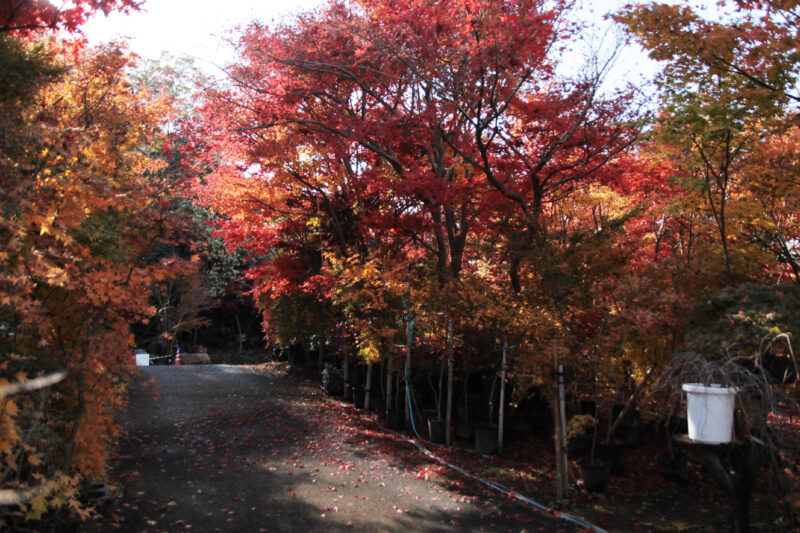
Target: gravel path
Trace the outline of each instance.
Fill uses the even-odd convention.
[[[577,531],[574,527],[435,467],[392,433],[382,431],[362,413],[347,405],[329,400],[299,380],[284,375],[256,373],[247,367],[221,366],[143,367],[144,378],[133,392],[129,412],[123,416],[124,441],[114,475],[121,494],[92,526],[104,531],[145,532],[199,531],[203,532],[420,531]]]

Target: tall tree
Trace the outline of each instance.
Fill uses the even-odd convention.
[[[771,105],[800,100],[800,92],[797,87],[800,62],[800,46],[797,38],[800,28],[797,3],[774,0],[725,0],[719,3],[714,17],[691,6],[653,2],[627,6],[615,16],[649,52],[653,59],[667,62],[666,76],[689,78],[692,72],[706,70],[750,83],[749,96],[754,104]]]
[[[757,178],[748,174],[749,161],[773,135],[781,135],[794,121],[790,102],[794,99],[798,54],[793,36],[797,30],[795,6],[789,3],[743,1],[724,4],[730,12],[710,20],[687,6],[669,6],[657,3],[626,7],[616,17],[664,67],[658,81],[661,91],[662,107],[661,126],[658,131],[665,146],[682,165],[689,187],[693,181],[701,185],[706,196],[707,206],[715,221],[723,253],[727,284],[739,283],[755,270],[753,266],[740,265],[738,273],[731,247],[742,225],[730,218],[737,213],[736,203],[755,208],[749,182]],[[750,251],[739,254],[739,264],[746,258],[754,259]],[[746,240],[738,239],[736,248],[742,250]],[[789,173],[779,179],[793,180]]]
[[[82,479],[104,477],[117,431],[112,410],[122,406],[124,389],[130,366],[130,324],[152,314],[145,288],[168,272],[169,264],[147,264],[142,260],[159,240],[173,235],[173,217],[165,207],[175,188],[158,173],[164,163],[149,156],[147,147],[164,139],[162,127],[170,115],[168,102],[131,89],[125,75],[134,58],[125,50],[115,46],[90,49],[54,41],[15,41],[3,38],[4,51],[20,60],[2,64],[5,76],[26,64],[52,74],[50,78],[27,77],[29,93],[3,95],[2,156],[4,193],[0,199],[0,271],[0,322],[3,330],[1,380],[6,383],[49,370],[66,369],[68,376],[42,403],[27,403],[14,422],[21,429],[0,435],[3,486],[25,489],[38,478],[49,479],[58,471],[74,480],[59,486],[69,488]],[[34,516],[44,511],[43,501],[55,488],[50,486],[31,511]],[[29,445],[38,441],[40,449]],[[33,60],[39,54],[46,60]]]
[[[68,31],[76,31],[95,11],[101,11],[106,14],[112,11],[129,12],[138,8],[144,2],[136,0],[75,0],[58,6],[47,0],[1,0],[0,5],[0,33],[10,32],[31,34],[37,31],[47,29],[64,29]]]
[[[405,247],[406,263],[422,262],[433,267],[414,270],[416,277],[432,272],[443,295],[451,292],[464,269],[470,235],[497,230],[505,235],[506,262],[514,288],[520,290],[519,268],[523,257],[545,234],[540,220],[549,206],[575,188],[604,178],[602,171],[634,139],[620,98],[600,99],[597,75],[578,82],[557,82],[553,73],[553,57],[565,32],[566,3],[529,0],[494,2],[435,2],[404,0],[330,4],[316,13],[302,15],[292,23],[272,28],[253,24],[240,40],[241,59],[230,68],[231,86],[212,95],[207,113],[212,127],[236,150],[240,189],[261,198],[284,184],[284,174],[294,179],[295,204],[309,210],[311,197],[327,210],[335,238],[326,250],[363,261],[377,253],[383,265]],[[369,246],[355,247],[341,239],[342,216],[331,209],[333,197],[341,194],[360,209],[357,235]],[[249,236],[236,219],[226,223],[234,240],[247,241],[267,227],[248,225]],[[305,231],[289,211],[271,220],[296,232]],[[310,179],[309,164],[317,174],[321,164],[334,171],[324,175],[329,184]],[[453,313],[452,298],[426,298],[444,305],[438,312]],[[284,255],[270,264],[288,266],[290,259]],[[274,240],[256,239],[264,248],[276,244]],[[279,214],[273,202],[264,202],[265,208]],[[251,193],[261,186],[272,191]]]

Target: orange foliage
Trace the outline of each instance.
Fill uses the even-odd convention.
[[[0,317],[2,361],[0,368],[0,385],[55,369],[67,369],[68,378],[45,393],[25,393],[3,404],[0,414],[0,461],[4,485],[23,490],[41,476],[47,478],[57,471],[92,479],[104,478],[117,432],[113,413],[124,405],[125,382],[132,369],[129,325],[152,315],[148,286],[168,274],[169,265],[146,265],[143,260],[158,240],[169,235],[172,224],[165,200],[175,193],[174,185],[160,170],[164,164],[147,152],[164,140],[162,127],[171,117],[169,102],[132,90],[125,77],[135,58],[118,46],[90,49],[52,43],[20,44],[21,49],[45,45],[62,73],[38,87],[32,79],[33,98],[24,103],[3,101],[0,128],[3,132],[0,215]],[[73,64],[62,52],[67,47],[80,56]]]

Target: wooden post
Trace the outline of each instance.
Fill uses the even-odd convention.
[[[322,370],[324,365],[324,335],[320,335],[320,340],[318,343],[318,370],[317,368],[318,377]]]
[[[507,359],[508,345],[506,336],[504,334],[503,341],[500,382],[500,394],[498,412],[498,453],[502,455],[503,451],[504,419],[505,396],[507,369]]]
[[[343,361],[343,370],[344,392],[344,397],[346,401],[348,397],[348,392],[350,379],[349,370],[349,350],[343,338],[343,344],[342,344],[344,352]]]
[[[241,323],[238,310],[238,304],[234,316],[237,328],[238,342],[238,354],[241,355],[243,350],[243,345],[242,332]],[[196,343],[196,336],[195,338],[195,345]]]
[[[451,442],[452,410],[453,396],[453,378],[454,356],[454,327],[452,318],[448,318],[448,358],[447,367],[448,371],[447,382],[447,387],[446,422],[446,445],[450,446]]]
[[[554,398],[554,404],[553,408],[554,412],[555,432],[556,470],[557,492],[557,499],[562,501],[566,492],[566,478],[564,475],[565,467],[563,460],[562,445],[563,447],[562,430],[561,390],[560,383],[563,379],[563,372],[559,373],[560,366],[558,362],[557,346],[555,341],[553,341],[553,353],[554,371],[556,375],[553,386]]]
[[[488,407],[488,421],[491,426],[494,422],[494,395],[496,391],[498,377],[496,372],[492,379],[492,386],[490,392]]]
[[[561,451],[562,457],[561,461],[562,467],[562,474],[564,481],[564,486],[568,488],[570,474],[569,469],[569,465],[567,453],[567,422],[565,408],[565,390],[564,369],[563,364],[558,364],[558,370],[559,402],[561,425]]]
[[[393,342],[390,342],[388,349],[387,360],[386,387],[386,417],[391,412],[392,408],[393,390],[392,392],[393,378],[393,351],[394,347]]]
[[[405,417],[406,427],[410,427],[411,418],[412,414],[410,410],[409,393],[410,395],[410,381],[409,383],[410,373],[411,357],[413,328],[411,315],[409,311],[406,326],[406,335],[407,339],[406,348],[406,360],[404,370],[404,378],[406,390],[403,396],[403,401],[405,405]]]
[[[434,393],[436,404],[436,412],[437,420],[444,420],[443,411],[447,408],[443,404],[446,398],[444,390],[445,380],[445,373],[447,362],[446,358],[442,358],[439,366],[438,387]]]
[[[370,407],[370,402],[372,378],[373,367],[373,363],[368,363],[366,380],[365,389],[364,408],[367,412]]]

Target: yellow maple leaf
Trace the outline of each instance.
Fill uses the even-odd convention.
[[[26,519],[30,519],[35,520],[39,519],[47,510],[47,503],[46,499],[44,495],[40,495],[31,500],[29,506],[30,506],[28,511],[26,514]]]

